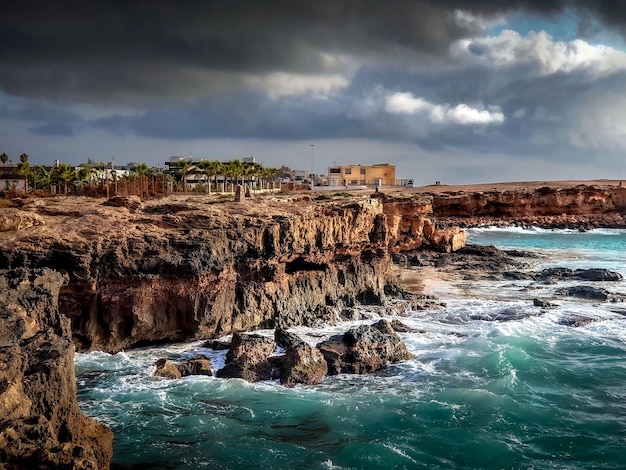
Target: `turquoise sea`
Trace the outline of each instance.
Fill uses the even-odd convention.
[[[112,355],[102,353],[76,354],[76,367],[80,404],[85,413],[109,425],[115,433],[114,467],[126,469],[392,469],[623,469],[626,446],[626,304],[594,302],[552,297],[555,288],[568,284],[544,285],[527,281],[478,281],[471,284],[433,283],[431,287],[447,304],[447,308],[410,313],[398,319],[421,332],[401,335],[415,358],[369,376],[339,376],[326,379],[321,385],[287,389],[274,382],[252,384],[201,376],[172,381],[152,377],[154,361],[162,356],[177,359],[201,353],[209,354],[216,369],[223,364],[224,353],[202,348],[199,342],[138,349]],[[470,229],[469,242],[539,252],[538,266],[602,267],[621,272],[626,277],[626,230],[596,230],[584,233],[561,231],[508,229]],[[312,335],[344,332],[354,321],[319,331],[302,328],[294,330],[309,341],[320,340]],[[596,320],[579,327],[566,326],[562,320],[573,315]],[[593,284],[626,295],[626,281]],[[543,310],[533,305],[532,298],[551,300],[557,307]],[[516,312],[511,321],[485,321],[501,312]]]

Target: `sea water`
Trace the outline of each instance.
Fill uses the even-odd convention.
[[[434,284],[447,307],[411,313],[398,319],[420,332],[400,334],[415,358],[370,375],[328,377],[321,385],[284,388],[274,381],[250,384],[238,379],[227,380],[210,377],[188,377],[178,381],[152,377],[155,361],[162,357],[180,360],[202,352],[210,357],[215,370],[224,364],[224,353],[203,348],[199,342],[138,349],[112,355],[97,352],[75,355],[79,398],[83,412],[107,424],[115,432],[114,463],[117,468],[134,469],[378,469],[382,468],[545,469],[620,469],[625,467],[626,433],[626,320],[624,304],[595,302],[553,297],[556,286],[524,281],[493,281],[459,285]],[[578,268],[602,267],[625,273],[626,231],[613,230],[584,232],[484,229],[469,231],[469,242],[537,252],[534,269],[555,266]],[[338,333],[359,322],[315,330],[300,328],[294,330],[309,342],[319,341],[319,335]],[[567,326],[562,320],[575,315],[595,320],[580,327]],[[593,284],[614,292],[626,293],[625,281]],[[546,298],[557,306],[543,310],[533,305],[532,298]],[[505,321],[488,321],[502,312],[516,312]]]

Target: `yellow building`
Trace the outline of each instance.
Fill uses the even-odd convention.
[[[329,186],[362,186],[366,185],[375,186],[391,186],[396,184],[395,175],[395,166],[386,163],[370,165],[347,165],[328,167],[328,180]]]

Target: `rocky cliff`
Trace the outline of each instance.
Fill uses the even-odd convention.
[[[411,221],[411,208],[393,209],[377,198],[355,197],[349,200],[313,201],[306,199],[261,199],[237,203],[216,203],[215,199],[194,198],[156,201],[144,204],[136,200],[121,201],[119,206],[109,206],[87,199],[37,201],[21,209],[14,220],[26,220],[24,213],[37,215],[37,223],[22,230],[4,231],[0,237],[0,268],[45,267],[67,274],[68,283],[60,289],[59,309],[71,319],[75,343],[80,349],[114,351],[147,343],[216,337],[233,332],[266,327],[287,327],[298,324],[314,325],[322,321],[333,321],[339,310],[359,303],[381,305],[386,299],[385,286],[391,282],[389,250],[422,245],[425,233],[431,244],[447,245],[450,241],[422,219],[417,225]]]
[[[626,226],[626,188],[616,186],[604,188],[582,185],[574,187],[561,188],[553,186],[546,186],[532,190],[438,193],[432,194],[432,203],[433,215],[440,221],[451,218],[448,222],[452,225],[461,224],[465,226],[474,225],[507,225],[512,223],[550,227],[578,227],[582,226],[621,227]]]
[[[112,455],[112,434],[106,427],[82,415],[77,404],[74,368],[74,348],[71,341],[70,322],[57,308],[58,293],[65,280],[60,273],[45,269],[31,271],[20,269],[10,272],[0,272],[0,468],[9,469],[41,468],[108,469]]]

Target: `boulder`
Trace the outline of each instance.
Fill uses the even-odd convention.
[[[584,299],[594,300],[607,301],[612,298],[612,294],[605,289],[588,286],[574,286],[572,287],[567,287],[561,288],[555,291],[555,295],[574,297]]]
[[[128,196],[114,196],[108,199],[103,205],[108,206],[120,207],[124,207],[128,209],[132,212],[139,211],[143,209],[143,204],[140,197],[135,195]]]
[[[199,375],[212,376],[212,368],[210,359],[203,355],[196,355],[196,356],[182,363],[175,363],[162,358],[155,362],[156,370],[154,375],[165,378],[176,379],[192,375]]]
[[[320,383],[326,375],[328,370],[328,366],[321,352],[302,340],[297,335],[278,328],[275,332],[275,337],[276,343],[285,348],[287,352],[282,359],[280,366],[280,383],[288,387],[292,387],[298,384],[314,385]]]
[[[620,273],[601,268],[580,269],[574,270],[562,267],[546,268],[536,275],[537,279],[549,283],[555,280],[562,279],[593,281],[619,281],[623,279],[623,277]]]
[[[533,301],[533,305],[537,307],[545,308],[549,308],[554,307],[556,306],[552,303],[551,303],[548,301],[536,298],[534,298]]]
[[[154,374],[155,376],[170,379],[179,379],[183,377],[179,370],[176,364],[172,362],[165,359],[160,359],[155,362],[156,370]]]
[[[575,327],[581,327],[594,322],[599,319],[591,317],[576,315],[571,315],[560,319],[558,323],[561,325]]]
[[[404,333],[413,333],[419,331],[413,328],[412,328],[407,325],[396,319],[394,319],[390,324],[392,328],[395,332]]]
[[[249,382],[256,382],[271,379],[274,366],[269,359],[273,353],[276,345],[273,339],[259,335],[234,333],[229,350],[226,356],[226,362],[225,367],[217,371],[216,376],[222,378],[242,378]]]
[[[37,214],[19,210],[6,210],[4,214],[0,215],[0,232],[20,230],[40,225],[44,225],[44,221],[42,217]]]
[[[342,335],[335,335],[328,340],[318,344],[318,348],[323,355],[328,364],[328,375],[334,375],[344,373],[362,374],[374,372],[386,367],[388,363],[407,360],[412,357],[406,347],[388,321],[381,320],[372,325],[365,325],[351,329]]]
[[[202,346],[202,347],[212,349],[217,351],[218,350],[228,350],[230,347],[230,342],[217,340],[210,340],[205,342]]]

